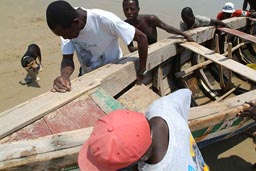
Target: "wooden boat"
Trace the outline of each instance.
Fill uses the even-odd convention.
[[[3,112],[0,115],[0,170],[73,170],[72,166],[76,166],[78,152],[81,146],[91,133],[93,125],[98,118],[113,110],[124,108],[141,112],[145,112],[149,104],[160,97],[170,93],[178,88],[175,85],[173,69],[173,60],[186,48],[191,50],[210,60],[196,65],[184,70],[182,75],[187,75],[197,69],[201,69],[209,63],[215,63],[222,66],[251,81],[252,83],[256,81],[256,71],[203,46],[201,44],[214,38],[216,27],[202,27],[186,32],[192,36],[196,42],[185,42],[180,38],[171,38],[160,41],[150,46],[147,64],[148,75],[144,80],[143,84],[136,84],[136,71],[138,59],[138,53],[133,53],[128,55],[116,63],[106,65],[72,81],[72,91],[64,94],[48,92]],[[227,138],[244,131],[249,128],[255,125],[254,121],[248,118],[243,118],[237,117],[237,113],[241,110],[249,107],[243,104],[247,101],[256,103],[256,90],[251,90],[242,94],[231,97],[231,93],[218,97],[220,100],[203,105],[192,107],[190,111],[189,126],[198,144],[202,146]],[[246,18],[234,18],[224,21],[235,29],[239,29],[247,26],[247,22]]]

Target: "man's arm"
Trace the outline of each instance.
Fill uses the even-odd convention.
[[[228,25],[220,20],[215,19],[211,19],[210,24],[210,25],[219,26],[228,27],[230,26],[226,26]]]
[[[137,43],[138,45],[139,61],[139,73],[144,73],[145,69],[146,71],[146,66],[148,51],[148,43],[147,36],[142,32],[136,28],[135,29],[135,34],[134,39]]]
[[[131,52],[131,53],[139,49],[136,47],[135,48],[132,41],[127,47],[128,47],[129,52]]]
[[[63,55],[63,58],[61,64],[61,76],[58,76],[54,81],[53,87],[52,91],[62,92],[63,93],[71,90],[70,76],[71,76],[74,70],[74,67],[73,54],[69,54],[71,55]]]
[[[189,35],[176,28],[169,25],[160,20],[158,17],[153,15],[151,18],[152,22],[154,22],[155,25],[160,28],[164,30],[169,33],[181,35],[185,37],[188,41],[194,41],[192,37]]]

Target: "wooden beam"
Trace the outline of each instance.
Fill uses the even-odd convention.
[[[124,107],[116,100],[111,96],[109,95],[108,94],[105,90],[101,89],[97,89],[95,92],[90,95],[93,100],[106,114],[112,111],[119,109],[124,109]]]
[[[137,111],[143,113],[145,113],[148,107],[154,100],[159,99],[160,96],[155,93],[147,87],[144,85],[136,85],[128,91],[118,98],[118,100],[125,108],[133,111]]]
[[[208,59],[209,59],[218,64],[223,66],[228,69],[249,79],[255,82],[256,82],[256,76],[255,78],[256,72],[256,71],[242,64],[231,59],[226,58],[226,57],[211,50],[205,47],[194,42],[184,42],[186,43],[181,43],[180,45],[190,50],[203,56]]]
[[[216,29],[218,29],[218,30],[226,33],[232,35],[236,36],[240,38],[251,42],[256,43],[256,37],[252,35],[248,34],[238,30],[232,29],[225,27],[221,27]]]
[[[203,117],[207,118],[208,117],[212,117],[219,114],[225,116],[225,113],[230,113],[230,112],[236,115],[240,110],[248,108],[248,105],[244,105],[246,101],[247,102],[251,102],[250,101],[255,103],[256,101],[256,90],[253,90],[248,92],[237,96],[228,98],[220,102],[212,103],[205,105],[200,106],[191,108],[190,110],[189,121],[198,120]]]
[[[198,69],[201,68],[205,67],[210,64],[214,62],[210,60],[208,60],[203,62],[202,62],[198,64],[191,66],[191,67],[184,70],[180,72],[175,73],[175,76],[178,78],[183,77],[189,74],[190,73],[194,72],[193,71]],[[241,42],[243,43],[240,43],[234,47],[232,48],[232,52],[236,50],[242,46],[243,46],[248,43],[244,42]],[[221,55],[226,56],[228,55],[228,52],[226,52]],[[218,52],[216,51],[216,53],[220,53]]]
[[[91,127],[68,132],[47,136],[32,140],[22,141],[13,142],[4,144],[0,144],[0,170],[14,170],[18,168],[23,168],[23,170],[28,170],[34,167],[39,168],[34,170],[47,170],[52,167],[58,168],[58,164],[60,164],[62,168],[66,164],[73,164],[77,162],[77,155],[82,144],[87,140],[91,133],[94,128]],[[47,164],[51,163],[51,165]]]

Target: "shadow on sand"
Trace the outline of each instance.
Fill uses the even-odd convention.
[[[209,166],[211,171],[229,171],[227,170],[234,171],[256,171],[254,164],[246,161],[242,158],[234,154],[235,155],[230,155],[229,157],[225,157],[219,158],[219,155],[237,145],[243,141],[248,138],[248,136],[244,134],[240,134],[229,139],[218,142],[201,149],[201,152],[203,156],[205,161],[208,165]],[[256,131],[256,127],[253,128],[249,130],[251,132]],[[255,164],[256,162],[256,156],[255,158]],[[256,150],[254,149],[253,148],[250,150]],[[248,139],[252,141],[254,140],[250,139]],[[256,151],[255,152],[255,157],[256,155]],[[247,148],[251,148],[252,147],[249,147]]]

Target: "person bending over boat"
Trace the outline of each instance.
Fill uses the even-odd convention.
[[[227,25],[223,22],[219,20],[209,18],[209,17],[198,15],[195,16],[192,9],[190,7],[186,7],[182,9],[181,13],[181,17],[183,21],[180,22],[180,28],[182,31],[186,31],[192,29],[205,26],[222,26],[227,27]],[[180,65],[182,65],[193,57],[195,55],[189,50],[187,49],[181,54],[180,59]]]
[[[53,1],[47,8],[46,12],[47,24],[54,34],[61,37],[63,58],[61,64],[61,76],[58,76],[54,81],[53,87],[52,91],[63,92],[71,91],[71,86],[70,77],[74,70],[74,66],[73,55],[75,50],[76,52],[83,72],[82,74],[89,72],[101,66],[115,61],[122,57],[122,52],[118,42],[118,36],[123,40],[126,45],[130,44],[133,40],[137,41],[138,45],[139,58],[140,66],[139,64],[140,73],[145,73],[148,48],[147,38],[144,33],[125,22],[115,15],[113,13],[98,9],[73,8],[68,2],[62,1]]]
[[[187,123],[191,100],[191,91],[188,89],[181,89],[169,95],[161,98],[153,102],[148,109],[145,115],[144,114],[127,110],[116,110],[101,118],[97,121],[91,134],[80,150],[78,159],[78,163],[81,171],[129,171],[133,170],[146,171],[183,171],[187,170],[192,171],[208,171],[209,169],[204,160],[191,133]]]
[[[246,10],[247,10],[247,7],[249,3],[250,9],[249,7],[249,11],[256,11],[256,1],[254,0],[244,0],[243,4],[243,8],[241,9]]]
[[[147,35],[149,45],[157,42],[157,27],[162,29],[169,33],[171,33],[181,35],[185,37],[188,41],[193,41],[192,37],[189,35],[180,31],[180,30],[168,25],[159,19],[156,15],[148,14],[139,14],[140,9],[138,0],[123,0],[122,7],[123,7],[123,11],[127,19],[125,21],[130,24],[142,31],[143,33]],[[130,42],[132,43],[128,45],[129,52],[133,52],[137,50],[137,47],[134,47],[133,42]]]
[[[181,13],[181,17],[183,21],[183,22],[180,23],[180,28],[183,32],[184,31],[192,29],[199,27],[206,26],[220,26],[227,27],[227,25],[223,22],[219,20],[209,18],[209,17],[197,15],[195,16],[192,9],[190,7],[186,7],[182,9]]]
[[[255,18],[256,16],[254,13],[247,11],[239,10],[235,10],[234,8],[234,4],[230,2],[228,2],[224,4],[222,11],[217,14],[217,19],[220,20],[221,20],[233,17],[251,17]]]

